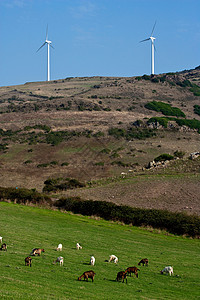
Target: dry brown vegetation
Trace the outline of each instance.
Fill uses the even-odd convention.
[[[7,135],[1,136],[0,145],[5,145],[0,151],[0,171],[1,186],[7,187],[14,186],[32,188],[42,191],[45,179],[63,177],[75,178],[85,183],[90,182],[90,187],[62,192],[63,195],[77,195],[87,199],[112,201],[118,204],[125,204],[137,207],[169,209],[173,211],[183,211],[200,214],[199,196],[200,192],[199,177],[199,158],[193,161],[188,159],[190,153],[200,151],[200,135],[196,130],[178,126],[166,129],[159,125],[156,131],[156,135],[145,139],[134,139],[116,138],[107,134],[110,128],[126,129],[132,126],[135,121],[140,120],[145,124],[148,118],[164,116],[159,112],[148,110],[143,106],[150,101],[162,101],[180,109],[185,113],[187,119],[195,119],[200,120],[200,116],[194,113],[194,105],[199,105],[199,97],[194,95],[188,86],[184,87],[176,84],[188,79],[193,84],[199,84],[200,72],[197,67],[196,69],[179,73],[158,75],[154,77],[159,79],[165,75],[165,80],[161,83],[134,77],[127,78],[101,77],[68,78],[61,80],[46,82],[28,83],[20,86],[0,87],[0,128],[4,133],[8,130],[19,131],[11,137]],[[184,159],[172,160],[166,168],[162,167],[151,170],[144,169],[150,161],[164,152],[173,155],[176,150],[185,152]],[[77,133],[54,145],[45,141],[47,132],[40,128],[32,128],[37,125],[49,126],[51,132],[68,131]],[[29,130],[25,130],[25,126],[30,126]],[[121,176],[122,172],[127,174]],[[34,135],[38,136],[34,139]]]

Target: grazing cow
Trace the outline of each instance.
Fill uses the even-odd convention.
[[[62,244],[59,244],[57,248],[57,251],[62,251]]]
[[[60,266],[63,265],[64,259],[62,256],[60,256],[52,263],[56,264],[54,263],[59,262]]]
[[[171,275],[169,276],[173,275],[173,267],[169,266],[165,267],[162,271],[159,272],[162,274],[164,274],[164,272],[167,274]]]
[[[138,265],[143,264],[144,267],[144,265],[148,266],[148,259],[146,258],[142,259],[138,264]]]
[[[95,264],[95,257],[93,256],[91,256],[90,260],[90,264],[93,265]]]
[[[84,272],[80,277],[78,277],[79,282],[83,277],[85,281],[85,278],[88,282],[88,278],[91,278],[93,283],[94,279],[94,277],[96,273],[93,273],[95,272],[91,270],[89,271]]]
[[[32,250],[32,251],[30,255],[35,256],[37,255],[40,256],[42,252],[45,252],[44,249],[39,248],[35,248],[33,249]]]
[[[125,271],[121,271],[117,273],[116,281],[118,281],[123,280],[122,282],[124,283],[124,279],[126,279],[126,283],[127,283],[127,279],[126,275],[127,277],[127,272]]]
[[[109,260],[108,262],[112,262],[112,261],[116,264],[118,261],[118,257],[117,257],[114,255],[110,255]]]
[[[3,243],[0,248],[1,252],[2,250],[7,251],[7,245],[4,243]]]
[[[135,267],[129,267],[125,270],[129,275],[130,273],[130,277],[131,277],[131,273],[135,274],[138,279],[138,271],[140,271],[137,267],[133,266]]]
[[[2,243],[3,238],[0,236],[0,243]]]
[[[32,258],[29,256],[25,258],[25,266],[29,266],[30,264],[30,268],[32,263]]]
[[[82,249],[82,245],[81,247],[79,243],[78,244],[77,242],[76,247],[77,250]]]

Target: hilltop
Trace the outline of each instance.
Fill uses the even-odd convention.
[[[62,195],[76,195],[88,199],[112,201],[118,204],[127,204],[133,206],[152,208],[152,207],[183,211],[200,214],[198,197],[200,193],[199,182],[199,158],[192,160],[188,159],[190,153],[199,152],[200,130],[200,66],[192,70],[150,76],[146,75],[134,77],[95,77],[69,78],[47,82],[41,82],[27,83],[23,85],[0,88],[0,150],[1,186],[7,187],[11,186],[33,188],[42,191],[45,186],[44,182],[50,178],[54,178],[58,187],[59,180],[64,185],[66,178],[73,178],[82,184],[82,188],[69,190],[64,188],[56,191],[55,197]],[[163,154],[171,155],[173,159],[166,165],[161,164],[157,167],[147,169],[148,163]]]

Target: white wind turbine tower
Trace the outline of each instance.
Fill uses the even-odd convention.
[[[139,42],[143,42],[146,41],[151,40],[151,74],[154,75],[154,62],[155,62],[154,58],[155,44],[154,46],[155,37],[153,37],[153,33],[155,28],[156,22],[155,23],[152,30],[150,37],[144,40],[143,40]]]
[[[46,35],[46,39],[44,43],[42,45],[37,51],[37,52],[43,47],[47,44],[47,81],[50,81],[50,47],[55,48],[50,44],[53,43],[49,40],[48,39],[48,27],[47,25]]]

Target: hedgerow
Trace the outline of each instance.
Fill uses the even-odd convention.
[[[85,201],[80,199],[81,198],[63,198],[59,200],[55,203],[55,207],[76,213],[89,216],[94,215],[104,218],[106,220],[120,221],[126,224],[131,224],[134,226],[152,226],[153,228],[157,228],[166,230],[171,233],[181,235],[188,235],[194,237],[200,235],[200,218],[196,216],[190,216],[183,213],[174,213],[164,210],[148,209],[132,208],[128,206],[119,206],[113,203],[104,201],[95,201],[89,200]]]
[[[122,205],[120,206],[110,202],[103,201],[83,200],[78,197],[66,198],[62,198],[55,202],[53,202],[49,196],[38,192],[34,189],[16,188],[8,188],[0,187],[0,201],[7,201],[9,200],[21,204],[38,204],[44,206],[49,206],[79,214],[90,216],[98,216],[107,220],[118,221],[135,226],[150,226],[154,228],[162,229],[174,234],[182,235],[186,235],[194,237],[200,237],[200,217],[192,215],[187,215],[184,213],[175,213],[164,210],[134,208]],[[57,179],[46,180],[51,184],[57,184]]]
[[[51,198],[44,194],[42,194],[38,192],[34,189],[18,188],[17,187],[15,188],[12,187],[8,188],[0,187],[0,201],[11,200],[9,201],[15,202],[20,204],[24,204],[28,203],[37,204],[43,205],[44,204],[52,205],[52,201]]]

